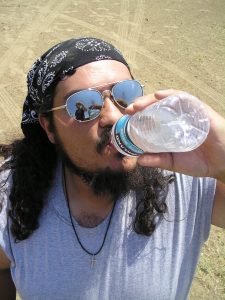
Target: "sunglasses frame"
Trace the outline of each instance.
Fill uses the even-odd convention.
[[[131,81],[135,81],[139,83],[142,90],[142,97],[144,93],[143,90],[144,85],[141,84],[138,80],[132,79],[128,79],[126,80],[119,81],[115,82],[111,82],[103,85],[100,85],[85,89],[75,92],[66,99],[66,103],[64,105],[58,106],[44,112],[46,113],[59,110],[62,109],[66,109],[69,116],[78,122],[83,123],[89,122],[99,117],[100,113],[95,117],[89,120],[79,120],[72,116],[70,114],[67,108],[67,102],[68,102],[70,98],[76,94],[78,94],[81,92],[86,91],[90,91],[92,90],[100,94],[100,96],[102,100],[102,108],[103,106],[104,101],[103,94],[105,92],[110,92],[110,93],[113,98],[113,100],[120,108],[125,109],[125,107],[124,107],[118,103],[113,94],[113,89],[115,85],[120,83],[122,82]],[[107,89],[101,92],[96,89],[97,88],[103,87],[109,85],[113,85],[112,89],[111,90]]]

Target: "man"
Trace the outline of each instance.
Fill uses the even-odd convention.
[[[12,144],[11,151],[7,148],[9,155],[2,168],[1,179],[2,211],[0,221],[0,242],[1,294],[5,293],[5,299],[14,299],[15,289],[13,283],[23,299],[186,299],[193,277],[202,244],[208,237],[211,219],[213,224],[225,227],[225,203],[224,198],[225,184],[225,120],[210,108],[206,107],[212,124],[207,140],[197,150],[183,154],[146,154],[138,158],[124,156],[118,153],[110,143],[110,131],[114,123],[125,113],[132,114],[176,91],[159,91],[153,95],[143,96],[142,85],[133,79],[129,67],[119,51],[110,44],[98,39],[90,38],[81,38],[63,42],[52,48],[36,61],[28,75],[28,93],[23,110],[22,128],[25,138]],[[78,102],[82,103],[89,112],[87,119],[80,120],[76,119],[76,106]],[[179,172],[163,171],[157,168]],[[199,177],[187,176],[179,173],[191,175]],[[121,103],[121,92],[124,96]],[[90,113],[93,106],[94,114]]]

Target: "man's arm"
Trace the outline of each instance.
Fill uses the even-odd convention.
[[[4,253],[0,247],[0,299],[3,300],[15,300],[16,298],[16,289],[11,277],[10,270],[10,262],[6,255]]]
[[[220,227],[225,228],[225,119],[205,103],[205,108],[207,111],[210,122],[210,130],[206,139],[202,145],[196,149],[188,152],[180,153],[145,153],[138,158],[138,163],[143,166],[148,167],[155,167],[197,177],[211,177],[217,179],[217,184],[212,217],[212,224]],[[134,113],[142,110],[149,105],[170,95],[176,94],[179,91],[171,90],[166,90],[164,91],[159,91],[153,94],[144,96],[126,108],[125,112],[128,114],[134,114]]]
[[[217,181],[217,185],[216,190],[214,202],[212,215],[212,219],[211,223],[216,226],[223,228],[225,228],[225,184],[219,181]]]

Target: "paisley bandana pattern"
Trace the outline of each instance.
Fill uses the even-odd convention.
[[[38,117],[40,107],[44,100],[49,88],[52,84],[57,82],[65,76],[74,72],[76,68],[91,62],[103,60],[116,60],[124,64],[129,68],[127,63],[120,52],[111,44],[100,39],[85,37],[86,38],[71,39],[56,45],[50,49],[39,58],[36,61],[28,73],[27,78],[28,93],[23,106],[23,111],[21,125],[22,129],[30,124],[39,124]]]

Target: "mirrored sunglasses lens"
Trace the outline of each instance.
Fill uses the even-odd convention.
[[[85,90],[76,93],[70,96],[67,101],[67,111],[69,115],[77,120],[82,121],[86,121],[91,120],[99,116],[102,106],[103,102],[100,93],[96,91],[90,90]]]
[[[114,87],[113,86],[112,93],[114,98],[120,106],[121,106],[125,108],[130,104],[134,102],[134,100],[138,97],[143,96],[143,89],[141,85],[138,81],[134,80],[128,80],[117,83]]]

